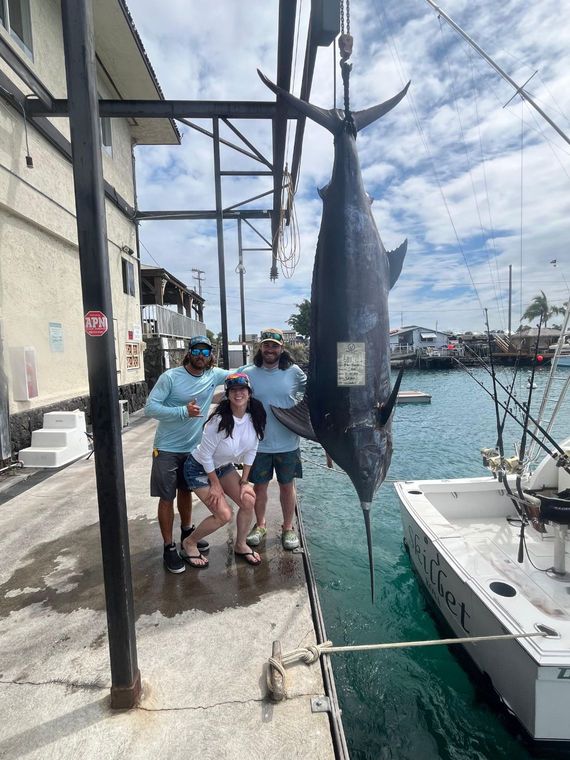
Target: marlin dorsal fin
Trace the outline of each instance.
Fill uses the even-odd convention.
[[[394,286],[401,272],[404,260],[407,250],[407,238],[398,248],[387,252],[387,254],[390,272],[390,289]]]
[[[378,409],[378,422],[380,426],[386,425],[392,413],[396,401],[404,370],[402,366],[387,402]]]

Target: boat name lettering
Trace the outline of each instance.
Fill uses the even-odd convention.
[[[424,573],[426,582],[430,588],[435,599],[439,605],[443,602],[452,615],[458,618],[464,631],[469,635],[470,631],[467,625],[467,621],[470,616],[463,601],[458,601],[452,591],[446,585],[447,574],[440,566],[441,558],[437,550],[434,557],[428,558],[426,551],[431,545],[424,536],[424,546],[420,537],[409,525],[408,530],[417,560]]]
[[[570,668],[561,668],[557,677],[557,679],[566,679],[566,680],[570,679]]]

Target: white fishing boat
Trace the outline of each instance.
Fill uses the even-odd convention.
[[[568,307],[560,340],[556,346],[539,410],[531,413],[535,376],[532,370],[526,388],[519,387],[519,393],[528,395],[524,403],[516,398],[514,377],[510,387],[502,384],[495,375],[491,353],[490,367],[481,362],[492,379],[492,393],[473,373],[469,373],[493,398],[497,423],[497,449],[482,449],[483,463],[491,471],[488,476],[451,479],[398,481],[395,486],[400,503],[405,545],[421,584],[478,669],[486,675],[505,706],[513,713],[533,740],[570,742],[570,549],[567,538],[570,521],[570,428],[557,440],[552,436],[570,383],[570,375],[556,370],[570,362],[570,347],[565,344],[569,318]],[[529,97],[523,87],[519,87],[431,0],[426,0],[525,98],[570,144],[570,140]],[[520,442],[512,459],[504,452],[503,435],[507,416],[518,422],[522,430]]]
[[[443,480],[397,482],[395,486],[400,500],[405,542],[418,577],[457,637],[473,637],[508,634],[521,638],[465,644],[466,651],[480,670],[488,676],[495,690],[533,738],[539,740],[570,741],[568,706],[570,702],[570,574],[567,570],[570,554],[567,539],[567,526],[570,521],[570,473],[548,454],[534,471],[523,476],[509,475],[502,483],[497,476]],[[521,524],[524,519],[535,524],[524,531],[523,556],[519,562]],[[570,438],[562,445],[570,454]],[[514,499],[509,495],[508,488],[516,495]]]

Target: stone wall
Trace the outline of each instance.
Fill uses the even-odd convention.
[[[181,348],[176,345],[181,341],[175,338],[167,338],[168,349],[162,346],[162,338],[158,336],[145,336],[144,366],[145,374],[145,380],[150,392],[161,374],[168,368],[172,368],[180,366],[186,353],[186,348],[187,340],[184,340],[184,347]],[[169,357],[169,367],[166,367],[165,356]]]
[[[89,396],[81,396],[62,401],[48,406],[40,407],[16,414],[10,416],[10,436],[12,451],[14,455],[21,449],[31,445],[32,432],[43,427],[43,414],[55,411],[69,411],[80,410],[85,412],[87,424],[90,425],[90,409]],[[137,411],[144,406],[148,393],[147,385],[145,381],[119,386],[119,399],[128,401],[129,412]]]

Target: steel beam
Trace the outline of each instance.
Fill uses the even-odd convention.
[[[220,307],[222,342],[222,363],[225,368],[229,370],[229,359],[226,293],[225,270],[223,225],[224,215],[222,204],[222,192],[220,170],[220,152],[219,129],[219,119],[214,117],[213,122],[214,148],[214,167],[215,189],[216,218],[220,297]]]
[[[98,322],[108,330],[97,337],[86,335],[87,358],[102,554],[111,668],[111,707],[120,709],[134,707],[140,699],[141,683],[137,658],[126,502],[113,329],[112,297],[111,293],[96,83],[94,28],[90,0],[62,0],[62,18],[73,166],[83,306],[85,312],[101,312],[104,317]]]
[[[99,100],[99,115],[103,117],[120,118],[166,118],[170,119],[191,118],[272,119],[276,113],[276,106],[275,102],[255,101],[197,101],[175,100],[108,100]],[[42,116],[63,117],[68,115],[68,101],[64,99],[54,99],[52,108],[48,108],[39,100],[29,98],[26,109],[29,116]],[[297,118],[292,111],[288,118]]]
[[[41,103],[44,108],[51,109],[54,99],[51,93],[22,59],[8,44],[0,34],[0,57],[5,60],[8,65],[39,99],[37,102]]]
[[[278,277],[277,263],[278,237],[280,218],[287,123],[289,108],[281,96],[277,96],[276,103],[276,111],[273,126],[273,158],[274,182],[273,201],[272,234],[273,248],[270,278],[274,280]],[[290,89],[296,13],[297,0],[280,0],[279,7],[279,26],[277,60],[277,84],[286,91]]]
[[[311,90],[317,51],[318,46],[312,30],[312,24],[310,21],[308,30],[303,75],[300,93],[300,98],[305,101],[309,100]],[[291,167],[291,178],[292,188],[296,191],[302,151],[302,147],[306,122],[306,117],[300,116],[297,121]]]
[[[244,280],[245,268],[243,262],[242,229],[242,220],[238,218],[238,266],[237,271],[239,275],[240,299],[241,329],[242,355],[243,365],[247,364],[247,351],[245,335],[246,335],[245,316],[245,301]]]
[[[150,220],[216,220],[218,215],[217,210],[209,210],[205,211],[183,210],[178,211],[174,210],[153,210],[149,211],[140,211],[136,212],[134,219],[139,221]],[[224,218],[227,220],[240,218],[245,219],[249,218],[254,219],[271,219],[272,211],[268,209],[266,210],[236,210],[224,212]]]

